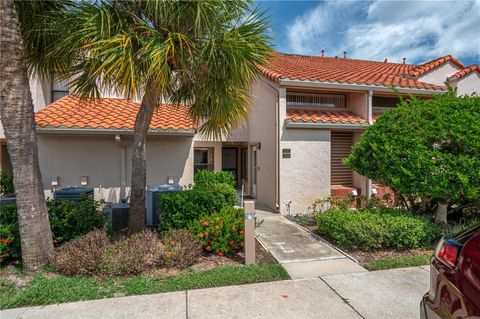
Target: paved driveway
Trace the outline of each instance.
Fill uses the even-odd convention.
[[[429,280],[428,268],[413,267],[408,268],[371,272],[364,272],[334,275],[305,279],[205,289],[141,296],[125,297],[28,308],[13,309],[0,312],[0,319],[25,318],[51,319],[91,319],[98,318],[107,319],[158,318],[162,319],[189,318],[287,318],[327,318],[336,319],[365,318],[369,319],[386,318],[397,318],[401,319],[418,318],[419,311],[418,305],[422,295],[428,290]]]

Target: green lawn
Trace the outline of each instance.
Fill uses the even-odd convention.
[[[50,276],[46,274],[38,274],[30,285],[22,289],[17,289],[13,286],[7,286],[3,284],[0,287],[0,309],[12,308],[25,306],[42,305],[83,300],[89,300],[113,297],[116,293],[120,294],[131,295],[148,294],[193,289],[271,281],[289,279],[288,273],[278,264],[270,264],[268,265],[236,266],[228,266],[204,271],[192,272],[187,272],[175,277],[166,277],[160,278],[156,277],[138,276],[122,279],[116,279],[102,280],[90,277],[78,277]]]
[[[363,265],[367,269],[371,271],[386,269],[405,267],[416,266],[429,265],[432,254],[421,254],[421,255],[411,256],[392,258],[385,258],[372,261]]]

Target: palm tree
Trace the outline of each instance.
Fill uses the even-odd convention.
[[[48,257],[53,251],[52,236],[48,216],[38,158],[36,130],[34,116],[34,108],[30,92],[27,69],[27,57],[35,55],[40,59],[42,50],[42,42],[48,38],[38,36],[42,33],[37,27],[42,23],[39,19],[35,20],[34,16],[38,13],[57,7],[55,3],[27,2],[21,2],[15,3],[11,0],[1,0],[0,5],[1,16],[0,21],[0,58],[1,92],[0,99],[1,105],[0,114],[13,170],[21,243],[23,266],[26,271],[35,271],[44,267],[48,262]]]
[[[265,34],[267,24],[261,13],[249,10],[250,2],[238,0],[226,1],[177,1],[105,0],[101,2],[83,2],[63,20],[61,34],[66,36],[58,42],[50,57],[56,57],[57,71],[64,79],[71,79],[71,87],[75,94],[85,97],[97,97],[102,88],[113,89],[127,97],[141,101],[134,128],[131,185],[131,201],[129,219],[129,234],[143,230],[145,226],[146,137],[155,108],[162,102],[191,105],[190,114],[199,125],[199,131],[207,136],[220,137],[243,121],[249,114],[249,85],[259,74],[257,66],[267,60],[270,52],[269,39]]]

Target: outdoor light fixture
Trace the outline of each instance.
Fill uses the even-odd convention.
[[[376,188],[372,188],[372,195],[376,195],[378,193]]]
[[[82,176],[81,179],[80,183],[83,187],[84,186],[88,184],[88,176]]]
[[[167,184],[171,185],[174,184],[174,177],[172,176],[168,176],[167,180]]]
[[[57,175],[56,178],[55,176],[53,180],[52,178],[51,185],[51,186],[55,186],[54,187],[59,185],[59,178]]]
[[[352,189],[351,194],[353,196],[358,196],[358,193],[356,189]]]

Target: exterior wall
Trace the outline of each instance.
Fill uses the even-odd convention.
[[[29,79],[29,84],[31,92],[35,112],[40,110],[44,108],[52,102],[52,88],[51,81],[43,78],[37,77],[32,77],[32,75]]]
[[[457,89],[457,95],[461,96],[462,95],[475,93],[480,94],[480,76],[478,72],[472,72],[455,83],[454,85]]]
[[[420,81],[438,85],[443,85],[446,81],[447,77],[448,77],[454,74],[460,70],[461,69],[449,61],[441,66],[434,69],[424,74],[417,79]]]
[[[88,176],[88,186],[95,188],[95,198],[113,202],[119,202],[121,179],[121,148],[115,141],[113,136],[63,136],[43,134],[38,136],[39,150],[39,159],[46,196],[51,197],[53,189],[50,183],[59,176],[59,187],[80,185],[80,176]],[[167,183],[168,176],[172,176],[174,180],[182,185],[187,185],[193,183],[193,139],[188,137],[148,137],[147,142],[147,185]],[[131,165],[131,138],[126,138],[126,162],[127,168],[126,185],[130,185]]]
[[[307,213],[310,206],[316,199],[324,198],[330,195],[330,144],[331,132],[327,130],[295,129],[290,128],[283,131],[281,138],[281,150],[287,148],[291,150],[291,158],[280,158],[280,182],[281,214],[303,214]]]
[[[276,196],[275,192],[276,186],[276,170],[275,166],[276,154],[276,121],[277,95],[275,90],[268,85],[266,81],[258,80],[252,85],[252,107],[248,123],[248,141],[250,145],[261,144],[261,148],[257,152],[257,201],[273,209],[276,209]],[[251,168],[249,180],[252,181]],[[248,153],[251,154],[251,148]],[[251,155],[248,160],[251,161]]]
[[[365,176],[361,175],[354,171],[354,185],[355,187],[360,189],[360,194],[358,195],[362,195],[366,196],[368,191],[367,187],[367,183],[368,179]],[[354,133],[354,144],[356,144],[360,139],[363,133],[363,131],[357,131],[355,132]]]
[[[366,119],[368,118],[368,107],[367,102],[368,92],[351,92],[349,95],[348,106],[347,104],[347,109],[356,114]]]

